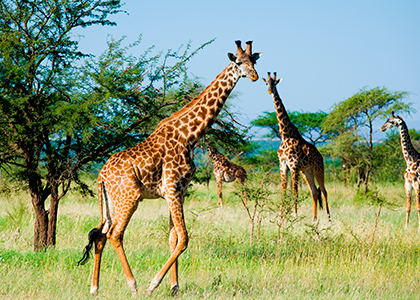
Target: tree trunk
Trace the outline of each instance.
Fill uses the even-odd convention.
[[[59,196],[58,193],[58,186],[54,185],[51,190],[50,201],[50,210],[49,217],[48,232],[48,236],[47,243],[48,247],[55,246],[56,244],[56,229],[58,213]]]
[[[48,226],[48,211],[45,210],[45,202],[40,195],[35,194],[31,192],[31,198],[35,213],[34,236],[34,251],[40,251],[48,247],[48,240],[47,236]]]
[[[366,195],[368,191],[368,186],[369,178],[371,170],[371,167],[369,166],[367,166],[365,175],[364,188],[364,194]]]

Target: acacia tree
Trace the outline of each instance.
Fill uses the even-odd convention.
[[[329,132],[334,132],[335,136],[332,138],[331,142],[325,150],[330,156],[339,158],[357,171],[358,177],[358,187],[363,181],[364,185],[364,193],[367,194],[369,180],[373,167],[373,163],[377,154],[375,151],[373,139],[375,120],[387,118],[391,111],[409,113],[413,110],[410,103],[407,103],[403,100],[408,96],[408,92],[390,91],[384,87],[377,87],[370,89],[362,89],[351,97],[335,105],[323,124],[324,131]]]
[[[330,136],[330,132],[326,132],[322,131],[322,124],[326,118],[328,114],[322,111],[314,112],[302,112],[295,111],[287,113],[292,123],[298,128],[299,132],[303,137],[314,145],[322,143],[326,141]],[[269,137],[278,137],[280,140],[281,138],[276,112],[264,112],[264,114],[260,116],[256,119],[251,122],[252,125],[263,128],[266,128],[270,130]]]
[[[127,47],[121,47],[122,40],[111,40],[106,51],[98,58],[81,53],[78,49],[78,40],[72,38],[72,29],[94,25],[116,25],[107,19],[109,15],[121,12],[120,0],[73,1],[43,0],[11,0],[0,2],[0,165],[21,188],[29,190],[35,214],[34,235],[34,249],[38,250],[55,245],[57,215],[59,202],[69,189],[71,182],[79,184],[82,188],[86,187],[80,179],[80,172],[91,162],[106,158],[114,151],[141,142],[162,118],[184,104],[187,100],[167,98],[170,89],[186,84],[186,63],[203,45],[190,53],[189,45],[181,49],[153,55],[151,47],[138,57],[128,54],[131,47],[139,47],[140,40]],[[50,205],[46,209],[47,199]]]

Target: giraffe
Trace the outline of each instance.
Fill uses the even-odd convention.
[[[324,185],[324,165],[323,158],[315,146],[303,139],[295,125],[290,120],[286,110],[278,93],[276,86],[283,78],[276,80],[276,71],[272,78],[268,71],[268,78],[262,80],[268,85],[268,93],[272,95],[276,111],[277,118],[279,125],[279,129],[282,139],[281,144],[277,152],[279,159],[281,175],[281,188],[283,192],[286,188],[287,184],[288,172],[290,170],[292,181],[292,187],[294,199],[294,212],[297,216],[297,204],[298,186],[299,172],[301,173],[311,192],[313,203],[313,220],[316,221],[317,217],[317,201],[322,209],[321,194],[324,201],[329,221],[331,220],[327,198],[327,192]],[[315,178],[319,185],[319,188],[316,187]]]
[[[195,171],[192,155],[193,150],[199,140],[213,123],[223,106],[227,98],[241,77],[247,77],[254,82],[259,78],[254,65],[263,53],[252,53],[252,42],[248,41],[245,51],[241,45],[241,41],[236,41],[237,54],[227,53],[231,62],[201,94],[177,112],[160,122],[152,134],[143,142],[133,147],[112,155],[100,171],[98,178],[98,194],[101,217],[100,225],[89,232],[89,242],[85,249],[84,256],[79,263],[83,263],[88,258],[90,250],[95,244],[93,276],[90,293],[94,295],[98,292],[101,255],[108,239],[115,249],[122,265],[128,285],[133,294],[137,294],[137,284],[126,257],[123,246],[123,238],[125,230],[140,201],[147,199],[165,198],[169,206],[170,214],[170,232],[169,236],[170,254],[169,258],[151,282],[145,293],[150,294],[159,286],[167,272],[171,268],[171,293],[175,294],[179,290],[178,279],[178,257],[186,250],[189,240],[184,218],[183,203],[186,189]]]
[[[244,168],[238,165],[232,163],[227,159],[225,155],[221,154],[215,147],[208,145],[208,152],[213,161],[213,173],[216,179],[218,194],[218,203],[221,207],[223,205],[222,192],[222,182],[229,182],[236,181],[244,184],[245,179],[247,178],[247,174]]]
[[[409,219],[411,208],[411,198],[412,190],[413,188],[415,193],[416,199],[416,208],[418,213],[419,223],[418,231],[420,231],[420,155],[418,151],[413,147],[406,124],[401,117],[394,115],[393,111],[390,117],[381,128],[381,131],[386,131],[386,130],[394,127],[398,127],[400,134],[401,140],[401,144],[403,156],[406,162],[406,169],[404,173],[405,188],[406,196],[406,212],[405,229],[409,228],[408,227]]]

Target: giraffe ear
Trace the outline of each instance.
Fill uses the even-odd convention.
[[[267,83],[267,80],[264,78],[262,78],[263,82]]]
[[[254,63],[262,56],[262,52],[260,52],[252,54],[252,60]]]
[[[281,78],[277,80],[276,83],[276,84],[280,83],[283,79],[284,78]]]
[[[237,59],[235,55],[233,53],[229,53],[227,54],[229,59],[233,62],[236,62],[236,58]]]

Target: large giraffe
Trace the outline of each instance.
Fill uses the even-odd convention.
[[[313,220],[317,220],[317,205],[318,201],[322,209],[321,194],[325,204],[328,219],[331,220],[327,198],[327,192],[324,185],[324,165],[323,158],[315,146],[303,139],[295,125],[290,120],[286,110],[278,93],[276,86],[283,78],[276,80],[276,71],[272,78],[268,71],[268,78],[262,80],[268,85],[268,93],[272,95],[276,111],[280,134],[282,139],[281,144],[277,152],[279,158],[281,175],[281,188],[283,192],[286,188],[287,184],[288,171],[290,170],[292,181],[292,187],[294,199],[294,213],[297,214],[297,205],[298,185],[299,173],[300,171],[311,192],[313,203]],[[319,188],[316,187],[315,178],[319,185]]]
[[[411,208],[411,199],[412,189],[414,189],[416,198],[416,207],[418,214],[419,222],[419,226],[418,230],[420,231],[420,155],[418,151],[412,145],[407,126],[401,117],[394,115],[394,112],[392,112],[391,116],[381,128],[381,131],[386,131],[386,130],[394,127],[398,127],[400,134],[401,140],[401,144],[403,156],[406,162],[406,169],[404,173],[405,186],[406,198],[406,216],[405,227],[407,230]]]
[[[218,192],[218,203],[221,207],[223,205],[222,192],[222,182],[229,182],[236,181],[244,184],[245,179],[247,178],[247,174],[244,168],[238,165],[232,163],[222,154],[218,151],[215,147],[208,145],[208,152],[213,161],[213,173],[216,179],[217,186]]]
[[[151,294],[159,285],[171,267],[171,293],[176,293],[179,288],[178,283],[178,270],[177,259],[188,246],[188,236],[184,219],[183,206],[185,191],[196,169],[192,159],[192,152],[197,142],[212,124],[222,108],[227,98],[241,77],[248,77],[251,81],[255,81],[259,78],[254,66],[262,53],[252,53],[252,41],[247,42],[245,51],[241,48],[241,41],[236,41],[237,49],[237,54],[227,53],[231,62],[201,94],[173,115],[161,121],[155,130],[145,141],[138,145],[115,154],[109,159],[100,172],[98,178],[98,192],[101,215],[100,225],[89,232],[89,243],[86,247],[84,259],[88,254],[90,249],[95,243],[94,265],[91,294],[96,294],[98,289],[101,258],[102,252],[108,238],[114,247],[122,264],[128,284],[134,295],[137,291],[137,285],[127,260],[123,247],[123,235],[131,217],[137,208],[139,203],[143,199],[165,198],[168,203],[170,212],[170,229],[169,242],[171,255],[167,261],[151,282],[145,293]]]

